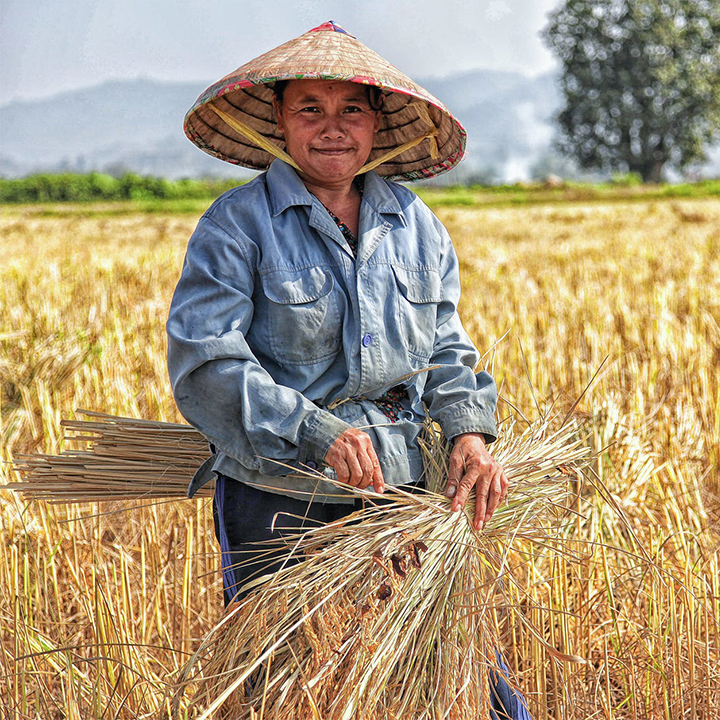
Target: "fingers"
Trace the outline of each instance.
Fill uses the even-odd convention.
[[[473,487],[475,487],[480,476],[481,470],[480,466],[475,462],[466,462],[465,472],[461,479],[451,507],[453,512],[458,512],[464,506]]]
[[[465,504],[473,488],[476,490],[473,526],[477,530],[481,530],[490,519],[501,501],[507,494],[509,482],[502,467],[485,448],[485,442],[478,443],[476,439],[470,436],[460,436],[456,440],[450,459],[446,495],[453,498],[451,508],[453,512],[458,512]]]
[[[477,485],[475,509],[474,520],[473,525],[476,530],[482,530],[485,522],[488,508],[488,492],[494,480],[494,474],[484,476]]]
[[[482,518],[484,523],[490,520],[493,514],[504,497],[507,493],[508,481],[502,466],[498,465],[496,471],[492,477],[487,495],[487,500],[485,509],[483,514],[476,506],[476,525],[478,516]]]
[[[349,448],[350,451],[346,453],[342,459],[345,463],[348,469],[348,475],[341,480],[354,487],[362,487],[363,482],[364,470],[358,453],[353,453],[351,448]]]
[[[343,457],[338,457],[331,463],[326,456],[326,461],[335,471],[338,480],[343,483],[350,484],[350,478],[351,476],[350,469],[346,461]]]
[[[355,428],[351,428],[337,438],[328,451],[324,461],[335,470],[339,481],[359,489],[364,489],[372,485],[375,491],[380,493],[384,492],[384,480],[378,458],[369,435]]]
[[[491,465],[485,474],[479,476],[476,485],[475,512],[473,526],[477,531],[482,530],[484,526],[492,517],[501,500],[506,496],[509,483],[501,465],[493,460]]]
[[[365,489],[374,483],[375,465],[370,454],[375,455],[374,450],[371,445],[369,448],[364,446],[357,449],[357,453],[354,457],[355,462],[353,466],[356,470],[356,474],[351,479],[351,484],[361,489]]]
[[[380,465],[376,455],[373,448],[373,453],[375,456],[373,470],[373,487],[376,493],[383,493],[385,485],[384,483],[384,479]]]
[[[456,444],[451,452],[449,460],[449,465],[448,478],[445,490],[446,496],[450,498],[455,497],[461,479],[464,471],[464,457],[461,445]]]

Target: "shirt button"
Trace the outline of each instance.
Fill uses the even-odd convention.
[[[362,342],[362,346],[366,348],[370,346],[372,344],[373,340],[373,339],[372,335],[368,333],[364,335],[361,342]]]

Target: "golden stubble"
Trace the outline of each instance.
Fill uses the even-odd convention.
[[[572,409],[596,455],[590,470],[596,485],[576,481],[586,505],[566,534],[575,547],[572,556],[539,552],[525,566],[527,591],[492,619],[507,639],[507,657],[538,718],[708,718],[720,703],[720,571],[718,560],[720,454],[720,200],[708,199],[557,204],[483,209],[443,208],[437,210],[458,248],[463,286],[461,316],[501,388],[500,419],[521,412],[531,421],[551,407],[562,414]],[[168,703],[168,685],[220,615],[219,563],[208,502],[118,503],[71,506],[31,503],[3,490],[4,509],[0,518],[0,698],[16,717],[150,717]],[[72,209],[51,216],[21,208],[0,214],[0,353],[2,461],[32,451],[60,452],[64,445],[59,421],[79,408],[178,422],[166,375],[164,322],[188,238],[198,218],[191,215],[94,214]],[[534,622],[558,651],[587,658],[584,666],[556,662],[519,620],[519,613]],[[10,481],[8,465],[1,465],[0,481]]]

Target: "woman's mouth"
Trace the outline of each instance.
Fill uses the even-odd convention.
[[[314,148],[314,151],[324,155],[333,156],[337,155],[341,155],[351,151],[351,148]]]

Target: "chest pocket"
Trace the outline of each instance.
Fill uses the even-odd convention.
[[[409,270],[401,267],[393,266],[393,271],[399,291],[398,296],[398,313],[408,351],[413,355],[425,362],[431,357],[435,339],[438,303],[442,301],[442,282],[438,271],[430,269]]]
[[[281,270],[271,271],[262,277],[262,286],[268,301],[268,317],[269,345],[278,361],[291,364],[311,364],[336,354],[340,350],[342,333],[341,320],[341,305],[339,295],[336,290],[333,275],[327,270],[319,266],[298,270]]]

